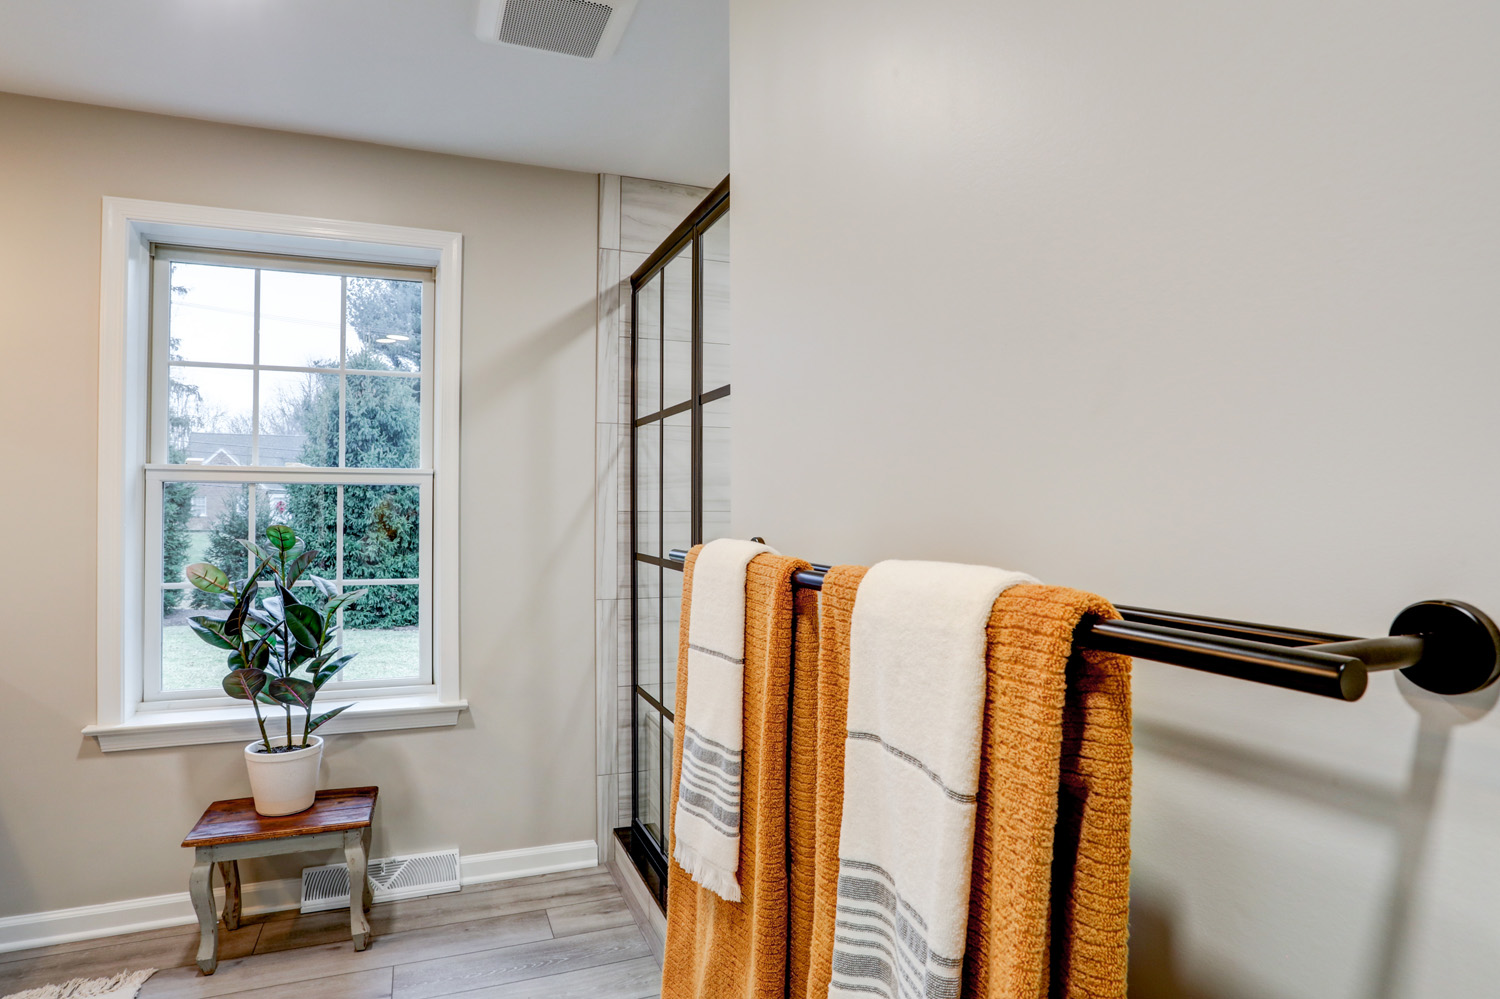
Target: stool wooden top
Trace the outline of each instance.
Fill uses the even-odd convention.
[[[263,816],[256,812],[252,798],[217,801],[209,807],[182,843],[182,847],[200,847],[278,839],[321,833],[342,831],[370,826],[379,787],[360,787],[318,791],[313,805],[300,812],[282,816]]]

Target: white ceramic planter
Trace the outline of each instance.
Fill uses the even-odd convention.
[[[324,740],[315,734],[309,738],[307,748],[284,753],[265,753],[260,739],[245,747],[245,757],[256,810],[261,815],[274,816],[292,814],[309,808],[313,803],[317,787]],[[287,745],[286,735],[270,737],[272,746]],[[299,734],[293,741],[300,744],[301,738]]]

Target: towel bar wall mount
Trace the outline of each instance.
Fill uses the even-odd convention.
[[[1490,617],[1471,604],[1450,600],[1427,600],[1409,606],[1396,617],[1387,637],[1361,638],[1118,605],[1122,620],[1085,619],[1075,631],[1075,645],[1127,655],[1348,701],[1358,700],[1367,688],[1369,672],[1399,670],[1418,687],[1447,696],[1483,690],[1500,678],[1500,631]],[[819,564],[793,575],[794,586],[820,590],[828,566]],[[665,561],[680,567],[685,561],[687,551],[673,548]]]

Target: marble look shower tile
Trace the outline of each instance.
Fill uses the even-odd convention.
[[[617,403],[617,422],[622,425],[630,426],[632,414],[633,385],[631,379],[631,343],[628,335],[619,337],[616,350],[617,362],[620,374],[616,389]]]
[[[609,249],[618,249],[620,244],[621,198],[621,179],[620,175],[603,174],[599,176],[599,247]]]
[[[631,699],[633,688],[619,685],[616,689],[615,701],[617,714],[616,740],[616,772],[625,773],[629,771],[631,758]]]
[[[619,277],[619,251],[600,249],[598,253],[598,267],[599,287],[597,303],[596,346],[596,421],[617,422],[618,408],[620,368],[618,355],[620,330],[618,285]]]
[[[708,193],[708,189],[626,177],[621,180],[620,248],[650,253],[680,224]]]
[[[623,824],[618,821],[618,811],[620,798],[619,789],[620,778],[617,772],[596,776],[596,842],[601,863],[608,863],[610,845],[613,839],[612,831]]]
[[[663,269],[663,339],[670,341],[690,341],[692,317],[692,275],[691,252],[689,248],[683,248]]]
[[[617,425],[617,461],[616,465],[617,485],[617,509],[628,509],[630,501],[630,476],[632,425],[626,420]]]
[[[617,564],[619,520],[616,514],[620,507],[618,492],[619,478],[617,466],[620,459],[620,430],[615,424],[596,424],[596,497],[594,506],[595,518],[595,598],[609,598],[615,596],[618,576]]]
[[[634,776],[631,770],[631,762],[629,758],[629,747],[627,743],[625,757],[622,761],[620,770],[617,779],[617,820],[621,826],[628,826],[632,818],[632,807]]]
[[[619,423],[630,423],[631,399],[633,388],[631,381],[631,306],[632,300],[630,276],[646,259],[648,254],[622,251],[619,256],[619,281],[617,287],[617,301],[618,333],[621,339],[617,352],[619,404]]]
[[[731,342],[731,303],[730,264],[705,260],[703,268],[703,326],[705,342],[726,344]]]
[[[631,518],[628,503],[628,495],[622,503],[622,507],[617,513],[617,527],[619,539],[619,556],[617,564],[617,595],[622,598],[630,597],[631,573],[635,562],[631,548],[630,522]]]
[[[621,315],[628,320],[630,299],[631,277],[648,258],[650,252],[642,252],[622,248],[620,258],[620,276],[622,292],[622,308]],[[623,330],[628,333],[628,325]]]
[[[703,502],[705,510],[730,511],[731,475],[731,430],[726,427],[705,425],[703,432]]]
[[[686,549],[690,546],[691,514],[689,510],[667,510],[662,513],[664,535],[663,558],[671,549]]]
[[[618,600],[596,600],[595,631],[596,679],[596,774],[612,773],[618,753],[614,741],[618,727],[614,691],[618,688],[617,637],[618,623],[617,618]]]
[[[617,626],[614,638],[616,644],[615,659],[617,667],[616,685],[628,686],[631,682],[631,644],[632,640],[631,619],[631,606],[628,593],[624,597],[616,602],[616,610]]]
[[[613,652],[613,642],[599,641],[600,619],[607,616],[609,612],[602,606],[613,602],[596,600],[596,774],[604,774],[612,772],[618,754],[617,743],[619,728],[617,686],[614,682],[617,674],[612,654],[602,655],[597,650],[606,648]]]

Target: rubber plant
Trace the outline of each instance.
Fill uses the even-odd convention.
[[[202,615],[189,618],[189,625],[204,642],[227,652],[228,672],[221,684],[228,695],[252,703],[266,753],[287,752],[307,747],[310,735],[351,705],[343,705],[314,717],[314,702],[319,691],[358,654],[342,654],[336,639],[337,612],[368,592],[362,589],[342,593],[331,581],[306,572],[318,554],[305,546],[291,527],[275,523],[266,529],[267,546],[241,540],[257,564],[248,578],[234,580],[222,569],[206,561],[185,566],[184,578],[196,588],[216,596],[229,611],[223,619]],[[286,746],[273,748],[261,705],[282,709],[285,715]],[[294,711],[303,711],[301,743],[294,746]],[[296,586],[305,577],[312,585]]]

